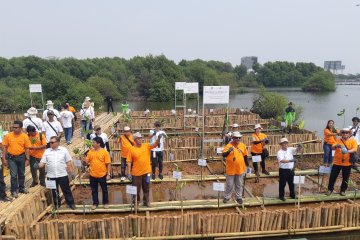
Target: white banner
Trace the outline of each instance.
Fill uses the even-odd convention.
[[[42,90],[42,85],[40,84],[29,84],[29,89],[30,93],[33,93],[40,92],[41,94]]]
[[[198,82],[189,82],[191,83],[186,83],[184,87],[184,93],[198,93],[199,91]]]
[[[175,82],[175,90],[184,90],[184,88],[186,84],[186,82]]]
[[[216,191],[225,191],[225,184],[223,183],[213,182],[213,190]]]
[[[229,102],[229,86],[204,86],[203,97],[203,103],[206,104],[228,104]]]

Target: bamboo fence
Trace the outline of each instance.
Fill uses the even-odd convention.
[[[72,220],[71,218],[64,220],[53,220],[36,223],[34,227],[29,227],[29,224],[18,225],[18,232],[10,232],[20,239],[103,239],[113,238],[120,239],[145,237],[149,238],[158,237],[166,238],[169,237],[186,238],[191,236],[202,237],[237,235],[246,236],[257,235],[261,236],[270,233],[279,233],[284,232],[290,234],[296,234],[297,231],[305,233],[314,229],[326,229],[336,228],[340,231],[349,228],[359,228],[360,222],[360,207],[358,204],[336,203],[329,205],[321,205],[318,207],[305,207],[297,209],[287,209],[252,211],[241,211],[234,213],[229,212],[215,213],[191,212],[183,214],[147,215],[129,215],[122,217],[111,217],[89,220]]]

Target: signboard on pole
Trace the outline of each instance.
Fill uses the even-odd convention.
[[[29,84],[29,89],[30,93],[41,93],[42,91],[42,85],[40,84]]]
[[[186,82],[175,82],[175,90],[184,90],[184,88],[186,84]]]
[[[206,104],[229,104],[229,86],[204,86],[203,95],[203,103]]]
[[[187,94],[192,93],[198,93],[199,91],[198,82],[189,82],[191,83],[186,83],[183,90],[185,91],[183,92]]]

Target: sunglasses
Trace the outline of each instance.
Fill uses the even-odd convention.
[[[12,126],[13,129],[17,129],[21,127],[18,127]]]
[[[48,143],[52,144],[57,143],[57,141],[51,141]]]
[[[240,137],[234,137],[233,139],[234,139],[238,140],[242,138]]]

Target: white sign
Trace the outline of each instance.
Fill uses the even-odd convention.
[[[207,164],[206,160],[204,159],[198,159],[198,165],[201,166],[206,166]]]
[[[54,180],[45,180],[45,182],[46,188],[51,189],[56,189],[56,181]]]
[[[261,155],[255,155],[257,156],[252,156],[252,162],[261,162]]]
[[[332,156],[333,158],[335,154],[335,150],[332,150]]]
[[[223,153],[224,147],[217,147],[216,152],[218,154],[219,154]]]
[[[225,184],[223,183],[213,182],[213,190],[216,191],[225,191]]]
[[[175,90],[184,90],[184,88],[186,84],[186,82],[175,82]]]
[[[321,166],[319,168],[319,173],[328,174],[331,172],[331,167]]]
[[[247,167],[246,172],[247,174],[251,174],[252,172],[252,168],[251,167]]]
[[[209,112],[212,113],[214,112],[214,109],[210,109]]]
[[[182,172],[174,171],[173,172],[173,178],[176,179],[182,179]]]
[[[229,86],[204,86],[203,95],[203,103],[206,104],[228,104],[229,102]]]
[[[294,176],[294,184],[304,184],[305,182],[305,176]]]
[[[82,161],[80,160],[74,160],[74,163],[75,167],[82,167]]]
[[[29,89],[30,93],[33,93],[40,92],[41,94],[42,90],[42,85],[40,84],[29,84]]]
[[[172,153],[169,154],[169,159],[170,161],[174,161],[174,154]]]
[[[198,93],[199,91],[198,82],[189,82],[191,83],[186,83],[184,87],[184,93]]]
[[[126,185],[126,193],[129,194],[133,195],[137,195],[137,187],[136,186]]]
[[[285,122],[281,122],[281,127],[286,127],[286,123]]]

